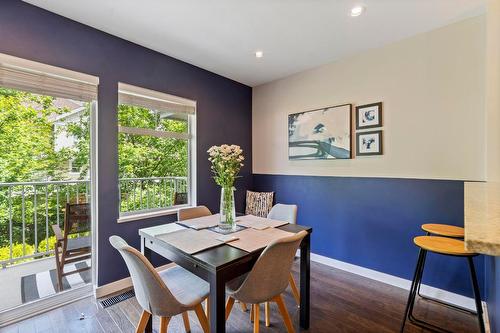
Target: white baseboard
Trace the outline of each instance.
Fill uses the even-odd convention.
[[[409,280],[356,265],[351,264],[317,254],[311,253],[311,260],[319,263],[365,277],[404,289],[409,290],[411,286],[411,280]],[[468,297],[423,284],[421,285],[421,293],[426,296],[433,298],[467,309],[475,311],[475,303],[473,298]]]

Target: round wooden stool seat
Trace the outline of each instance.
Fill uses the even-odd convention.
[[[431,223],[427,224],[423,224],[421,227],[423,230],[431,234],[441,236],[457,238],[463,238],[464,236],[464,229],[465,228],[456,226],[443,224],[436,224]]]
[[[414,243],[419,247],[425,250],[430,251],[436,253],[449,255],[460,256],[474,256],[478,254],[465,250],[465,246],[462,240],[438,236],[419,236],[414,238]]]

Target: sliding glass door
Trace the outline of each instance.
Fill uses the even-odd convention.
[[[0,291],[0,326],[14,320],[43,310],[60,302],[66,302],[71,293],[83,294],[92,292],[92,171],[91,162],[93,117],[96,111],[95,94],[87,94],[85,84],[80,91],[75,81],[56,76],[1,64],[0,71],[0,278],[2,284]]]

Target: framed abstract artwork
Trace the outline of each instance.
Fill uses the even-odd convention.
[[[377,103],[369,104],[356,107],[356,129],[358,130],[378,127],[382,127],[382,101]]]
[[[382,130],[362,132],[356,134],[356,156],[363,156],[382,155],[383,151]]]
[[[351,119],[352,111],[352,104],[345,104],[292,114],[288,115],[288,152],[290,160],[323,160],[346,159],[352,158],[351,136],[352,128],[352,123]]]

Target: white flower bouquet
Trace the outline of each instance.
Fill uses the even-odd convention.
[[[209,155],[208,160],[212,163],[211,168],[215,182],[222,188],[221,195],[220,213],[221,217],[219,228],[224,229],[230,229],[234,230],[236,226],[235,223],[236,216],[235,216],[234,193],[234,183],[237,178],[243,164],[244,159],[243,152],[240,146],[224,144],[220,146],[213,146],[207,151]]]

